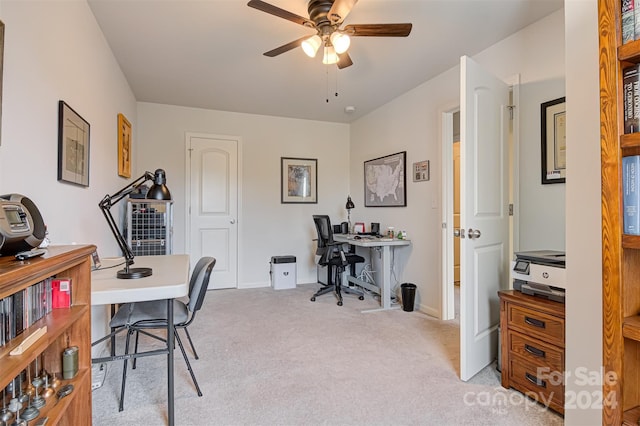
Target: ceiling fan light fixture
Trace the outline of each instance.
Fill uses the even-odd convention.
[[[340,33],[339,31],[335,31],[330,35],[330,40],[337,54],[341,54],[347,51],[350,45],[350,37],[346,34]]]
[[[326,65],[336,64],[339,60],[337,53],[333,46],[325,46],[324,51],[323,59],[322,63]]]
[[[306,55],[312,58],[316,56],[317,51],[322,43],[322,39],[317,34],[305,40],[301,44],[301,46]]]

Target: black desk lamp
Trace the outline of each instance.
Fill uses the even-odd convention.
[[[345,207],[347,209],[348,213],[348,231],[349,235],[351,233],[351,229],[350,212],[351,209],[355,208],[355,206],[350,196],[348,196],[347,201]]]
[[[110,229],[125,257],[125,268],[117,272],[117,278],[124,279],[136,279],[152,275],[152,268],[130,268],[130,265],[134,264],[134,255],[117,225],[110,211],[111,207],[116,204],[123,198],[148,181],[153,180],[154,183],[147,193],[147,199],[166,200],[170,200],[171,196],[169,191],[165,184],[166,180],[165,170],[157,169],[154,174],[147,171],[143,175],[112,195],[106,195],[99,204],[105,218],[109,225]]]

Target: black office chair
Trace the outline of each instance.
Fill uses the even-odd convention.
[[[364,262],[364,258],[353,253],[345,253],[342,247],[344,243],[335,242],[333,238],[333,229],[328,215],[313,215],[313,218],[317,233],[317,246],[316,255],[320,256],[318,264],[327,267],[327,283],[309,299],[314,302],[317,296],[333,291],[338,299],[337,306],[343,306],[342,291],[349,294],[355,294],[359,296],[359,300],[364,300],[364,293],[358,289],[351,287],[342,285],[342,276],[346,267],[350,265],[350,275],[354,275],[355,264]]]
[[[177,330],[181,327],[185,332],[194,354],[195,359],[199,359],[187,328],[195,318],[197,311],[201,309],[207,290],[211,274],[216,262],[214,257],[203,257],[197,263],[192,273],[189,284],[188,301],[174,300],[174,335],[182,354],[199,396],[203,396],[192,369],[185,350]],[[125,328],[127,332],[125,347],[125,355],[129,355],[130,334],[136,333],[134,353],[138,354],[138,338],[140,333],[161,341],[166,342],[166,340],[147,331],[153,329],[166,329],[168,320],[167,313],[167,300],[157,300],[153,301],[128,303],[122,305],[110,322],[110,328],[117,329]],[[123,410],[123,405],[128,361],[125,357],[124,362],[119,412]],[[132,369],[136,368],[136,358],[133,358]]]

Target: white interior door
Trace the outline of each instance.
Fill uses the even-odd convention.
[[[216,258],[216,265],[209,285],[209,289],[237,288],[238,214],[238,139],[211,135],[187,134],[186,141],[188,167],[187,192],[188,220],[187,245],[191,259],[192,268],[201,256],[212,256]]]
[[[497,291],[509,286],[508,251],[509,247],[508,182],[508,120],[509,88],[505,83],[481,68],[468,57],[461,57],[461,137],[460,154],[461,176],[461,234],[461,272],[460,313],[461,362],[460,367],[461,379],[467,381],[496,358],[500,309]]]

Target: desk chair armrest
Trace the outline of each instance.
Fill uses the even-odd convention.
[[[345,243],[337,241],[333,241],[335,242],[329,242],[325,244],[328,246],[336,246],[340,245],[345,244]]]

